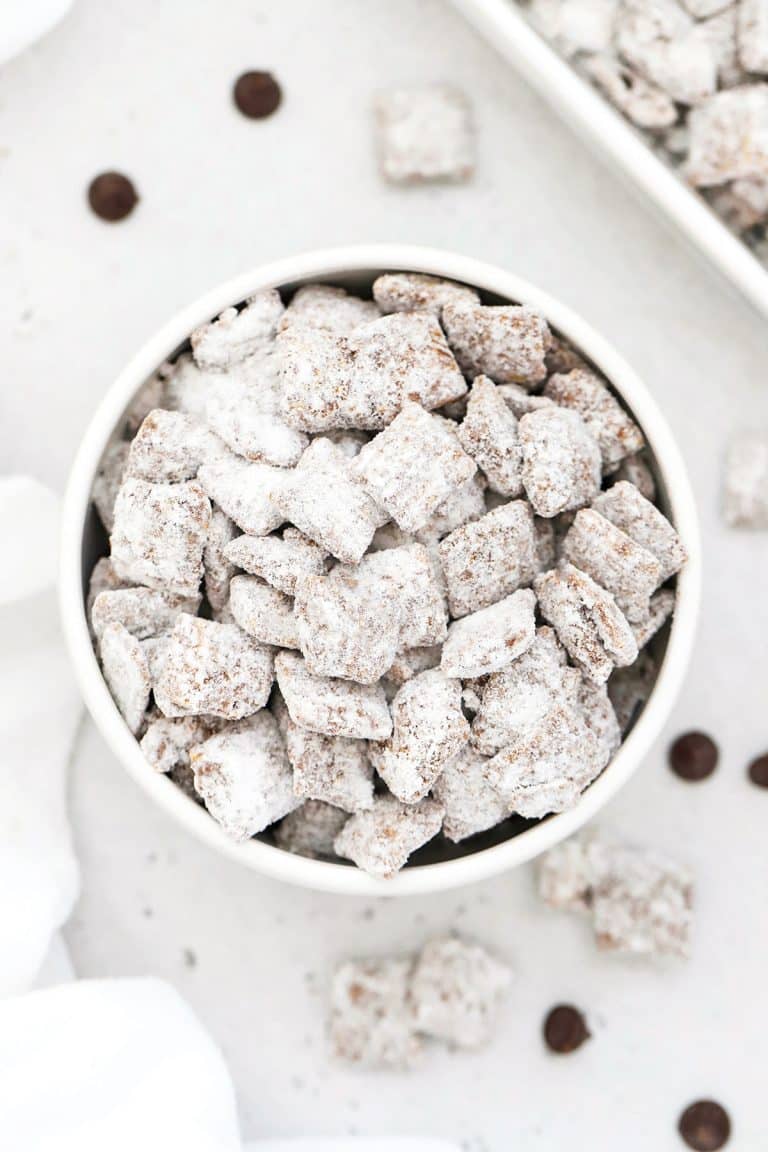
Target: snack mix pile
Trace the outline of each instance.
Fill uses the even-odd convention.
[[[445,849],[515,816],[536,819],[568,809],[606,766],[653,685],[656,668],[646,645],[674,611],[673,578],[687,558],[674,528],[658,509],[641,431],[601,377],[528,306],[484,306],[474,289],[417,273],[380,275],[368,301],[322,283],[303,287],[285,304],[276,290],[264,291],[191,334],[191,349],[162,367],[138,394],[101,465],[92,497],[110,538],[110,555],[98,561],[90,579],[89,618],[104,678],[149,764],[199,801],[230,837],[241,841],[270,829],[276,845],[304,855],[350,860],[374,876],[389,877],[441,831]]]
[[[654,149],[676,168],[687,182],[700,191],[732,230],[741,236],[762,260],[768,262],[768,7],[766,0],[520,0],[537,30],[608,98],[646,136]]]

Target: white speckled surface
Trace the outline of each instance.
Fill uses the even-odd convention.
[[[140,342],[176,309],[215,282],[251,264],[307,247],[366,240],[400,240],[445,246],[508,266],[565,299],[610,336],[659,396],[686,455],[700,504],[706,551],[704,612],[690,680],[664,740],[601,822],[606,828],[678,853],[692,863],[699,882],[698,923],[692,962],[659,968],[596,956],[584,925],[538,907],[529,869],[459,893],[376,905],[283,889],[220,860],[176,829],[133,787],[86,721],[76,751],[72,805],[85,876],[83,897],[67,935],[80,975],[157,974],[171,979],[194,1005],[231,1060],[247,1136],[419,1133],[456,1138],[470,1149],[555,1152],[565,1147],[675,1152],[677,1113],[696,1096],[715,1096],[732,1112],[734,1149],[756,1150],[764,1140],[766,902],[768,798],[744,779],[747,759],[768,747],[765,664],[767,537],[727,534],[718,518],[719,472],[728,429],[768,424],[765,325],[578,144],[448,5],[435,0],[227,0],[78,0],[72,13],[47,40],[0,72],[0,455],[3,470],[24,469],[61,488],[79,436],[98,397]],[[372,1077],[327,1067],[323,1039],[323,985],[336,956],[413,947],[431,930],[451,926],[474,933],[513,961],[518,976],[494,1046],[475,1057],[436,1053],[411,1077]],[[372,157],[368,103],[376,85],[450,79],[471,93],[480,130],[478,177],[465,188],[394,190],[380,185]],[[664,766],[665,739],[693,725],[710,729],[722,747],[721,768],[711,780],[695,787],[678,782]],[[114,166],[133,175],[143,199],[132,220],[113,228],[96,221],[84,207],[84,188],[94,173]],[[273,68],[285,87],[285,106],[267,123],[248,123],[229,106],[229,85],[247,67]],[[561,999],[585,1008],[595,1039],[572,1058],[550,1058],[540,1044],[540,1019]]]

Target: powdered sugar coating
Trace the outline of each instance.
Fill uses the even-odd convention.
[[[547,407],[527,414],[519,421],[519,436],[522,453],[522,479],[528,498],[538,516],[550,518],[562,512],[578,508],[590,503],[600,491],[601,477],[601,452],[597,442],[578,413],[559,407]]]
[[[333,845],[335,839],[348,819],[348,813],[318,800],[307,800],[275,826],[274,836],[277,847],[296,854],[311,858],[329,858],[335,855]]]
[[[188,767],[190,762],[189,755],[190,749],[206,740],[213,732],[206,718],[194,716],[179,718],[171,718],[160,716],[150,722],[140,744],[141,750],[146,760],[157,772],[167,773],[179,767]]]
[[[441,667],[445,675],[462,679],[478,677],[496,672],[525,652],[532,645],[535,635],[535,594],[529,589],[521,589],[508,597],[452,623],[442,651]]]
[[[415,1031],[411,1007],[408,996],[412,962],[409,957],[341,963],[334,974],[331,992],[330,1041],[333,1054],[336,1059],[366,1068],[404,1069],[413,1064],[421,1053],[421,1042]]]
[[[574,663],[596,684],[604,683],[615,666],[627,666],[637,658],[637,645],[628,622],[619,609],[612,595],[600,587],[588,576],[568,563],[560,570],[552,570],[537,577],[534,583],[541,613],[546,621],[552,624]]]
[[[223,456],[226,450],[213,433],[196,417],[180,412],[157,409],[149,412],[131,443],[125,474],[154,483],[175,483],[194,478],[201,464],[206,460]]]
[[[165,593],[156,589],[141,587],[105,589],[97,595],[94,601],[90,618],[94,634],[99,640],[108,624],[120,623],[139,640],[171,631],[180,612],[195,614],[199,608],[200,597],[185,598]]]
[[[372,740],[385,740],[392,731],[392,721],[382,687],[378,685],[365,686],[353,682],[312,675],[301,657],[289,652],[279,652],[275,659],[275,675],[292,720],[301,727],[326,735]]]
[[[237,575],[230,582],[229,609],[238,626],[247,634],[263,644],[287,648],[299,648],[299,641],[292,599],[255,576]]]
[[[687,559],[687,552],[675,529],[662,512],[642,496],[634,485],[621,481],[599,496],[593,503],[593,508],[638,544],[656,557],[661,569],[660,583],[679,571]]]
[[[466,413],[457,434],[463,448],[474,460],[485,476],[491,489],[507,497],[519,496],[523,490],[521,474],[522,455],[518,435],[518,421],[489,377],[481,376],[475,379],[468,401]]]
[[[123,480],[131,446],[123,440],[115,440],[110,443],[103,454],[93,483],[91,497],[104,527],[107,532],[111,533],[114,522],[114,510],[116,498]]]
[[[147,660],[139,641],[120,623],[111,623],[104,628],[99,645],[100,661],[104,677],[117,706],[131,732],[135,735],[141,728],[149,702],[151,684]]]
[[[290,596],[294,595],[297,578],[304,575],[321,575],[325,573],[326,552],[297,529],[286,527],[281,537],[275,536],[254,537],[243,534],[224,548],[226,559],[251,574],[259,576],[274,587]]]
[[[427,795],[445,763],[459,753],[469,736],[469,726],[461,710],[461,685],[459,680],[446,677],[438,668],[422,672],[405,683],[398,691],[391,705],[393,733],[387,741],[380,744],[372,743],[369,750],[371,762],[394,796],[405,803],[413,805]]]
[[[395,313],[358,328],[350,337],[337,336],[321,329],[289,328],[280,335],[277,346],[282,392],[282,408],[286,421],[297,429],[312,432],[343,428],[382,430],[394,419],[406,399],[414,400],[431,410],[463,395],[468,389],[435,316],[418,313]]]
[[[532,23],[545,38],[551,41],[562,54],[570,58],[580,53],[597,53],[609,51],[612,41],[614,19],[620,0],[530,0],[529,15]]]
[[[232,840],[243,841],[257,834],[299,806],[300,801],[293,793],[293,776],[274,716],[264,710],[208,738],[191,750],[190,760],[194,773],[195,788],[213,817]]]
[[[678,109],[673,99],[659,86],[650,82],[633,69],[610,56],[596,55],[587,59],[584,64],[585,71],[599,90],[629,119],[640,128],[655,131],[673,126],[678,121]]]
[[[470,107],[466,97],[460,89],[443,83],[426,86],[390,89],[377,93],[374,104],[380,170],[385,180],[394,183],[420,183],[430,181],[460,182],[470,178],[474,168],[474,136]]]
[[[265,706],[273,680],[273,659],[270,651],[257,643],[236,627],[182,614],[178,618],[162,664],[158,686],[171,702],[188,713],[213,715],[232,720],[248,717]]]
[[[203,554],[205,596],[214,613],[221,611],[227,603],[229,595],[229,583],[236,570],[234,565],[226,558],[225,551],[228,545],[239,536],[239,531],[235,524],[218,505],[213,504],[209,531]]]
[[[440,643],[446,638],[448,612],[439,568],[429,548],[417,542],[409,542],[365,556],[354,572],[360,582],[368,581],[379,588],[382,601],[386,598],[396,603],[400,616],[399,644],[401,648],[416,648]],[[338,568],[333,576],[340,574]]]
[[[159,368],[157,375],[163,385],[163,400],[162,407],[205,419],[207,398],[214,380],[213,373],[202,370],[188,353],[183,353],[172,363],[166,363]]]
[[[583,719],[597,741],[606,764],[621,745],[622,734],[606,685],[595,685],[586,678],[582,678],[578,694],[578,703]]]
[[[413,804],[403,804],[391,795],[376,796],[372,810],[357,813],[348,820],[335,842],[335,850],[338,855],[351,860],[370,875],[385,878],[395,875],[406,863],[410,855],[437,835],[441,827],[444,813],[442,808],[435,800],[425,799]]]
[[[481,753],[491,756],[505,746],[536,731],[551,710],[558,704],[575,709],[581,678],[577,670],[568,666],[566,653],[553,630],[546,626],[537,629],[533,643],[528,650],[500,671],[490,676],[483,690],[479,708],[472,724],[471,743]]]
[[[663,626],[672,615],[674,611],[676,600],[676,593],[671,589],[661,589],[652,596],[648,606],[648,611],[639,621],[631,623],[632,629],[639,651],[643,648]]]
[[[206,418],[211,427],[232,451],[250,460],[261,461],[280,467],[289,467],[296,463],[309,442],[307,436],[286,423],[281,412],[276,360],[273,351],[248,358],[235,370],[221,375],[213,381],[206,398]]]
[[[408,272],[382,274],[374,281],[372,290],[375,301],[383,313],[424,311],[440,317],[444,306],[452,301],[460,301],[478,306],[481,300],[476,290],[464,284],[420,273]]]
[[[243,532],[253,535],[267,535],[283,523],[284,516],[269,495],[281,481],[286,472],[261,462],[251,462],[234,455],[216,462],[203,465],[198,474],[198,481],[211,500],[215,501]]]
[[[629,621],[635,623],[648,616],[650,596],[661,581],[662,568],[655,556],[593,509],[583,509],[578,512],[562,544],[562,555],[564,559],[588,575],[613,595],[619,607]]]
[[[451,616],[458,618],[492,604],[532,581],[536,568],[533,517],[529,506],[523,501],[514,501],[487,513],[479,519],[462,526],[443,539],[439,548],[440,561],[446,578]]]
[[[566,375],[558,374],[551,376],[545,386],[544,395],[560,406],[577,411],[601,448],[603,471],[612,472],[626,456],[640,451],[644,445],[644,438],[638,426],[619,403],[603,381],[594,373],[585,369],[576,369]]]
[[[476,306],[463,302],[447,303],[443,309],[443,322],[449,343],[463,371],[470,376],[486,375],[498,384],[517,383],[532,387],[544,380],[547,374],[545,356],[551,337],[546,320],[539,312],[527,306],[510,305],[492,306]]]
[[[196,595],[203,575],[203,551],[210,527],[211,507],[203,489],[196,481],[174,484],[151,484],[139,479],[127,478],[121,486],[115,505],[113,530],[111,536],[111,556],[115,571],[122,579],[183,596]]]
[[[238,364],[267,346],[274,340],[279,320],[284,310],[280,294],[274,289],[267,289],[251,297],[242,309],[228,308],[215,320],[195,330],[190,337],[194,359],[202,369],[226,370]]]
[[[92,613],[96,598],[102,591],[112,591],[130,586],[116,574],[110,557],[101,557],[96,563],[90,575],[89,580],[88,592],[86,600],[86,612],[89,623],[92,629]]]
[[[494,1030],[499,1012],[511,985],[512,973],[508,966],[492,956],[479,944],[451,935],[431,939],[424,945],[411,978],[410,995],[416,1027],[421,1032],[459,1048],[477,1049],[487,1042]]]
[[[724,514],[727,525],[732,528],[761,530],[768,529],[768,433],[757,431],[746,431],[733,436],[728,446],[725,469]]]
[[[484,496],[486,485],[485,478],[477,470],[466,482],[454,489],[445,500],[441,503],[423,526],[415,534],[415,538],[426,545],[432,545],[467,522],[479,519],[486,510]]]
[[[418,674],[429,669],[439,667],[441,659],[442,648],[439,644],[426,647],[407,648],[397,654],[384,679],[385,690],[391,689],[391,698],[393,699],[398,688]]]
[[[444,501],[476,472],[474,461],[464,452],[454,431],[445,420],[428,414],[418,403],[406,402],[398,416],[368,444],[363,447],[350,466],[351,473],[379,505],[384,508],[405,532],[414,532],[423,527]]]
[[[768,72],[768,5],[765,0],[739,0],[738,9],[738,43],[739,59],[745,71],[764,74]]]
[[[496,385],[497,393],[502,396],[507,406],[517,419],[528,413],[543,407],[549,407],[554,402],[540,393],[531,393],[521,385],[512,383]]]
[[[690,118],[690,148],[686,169],[687,178],[697,186],[719,185],[731,180],[768,175],[768,84],[745,84],[731,89],[718,92],[692,111]]]
[[[445,809],[443,833],[451,842],[458,843],[469,837],[494,827],[508,817],[507,805],[489,782],[485,769],[488,759],[467,744],[456,757],[446,763],[433,787],[432,795]]]
[[[293,784],[295,794],[302,798],[323,801],[348,813],[370,809],[373,804],[373,771],[368,758],[366,741],[341,737],[330,737],[301,728],[292,720],[280,693],[276,693],[271,707],[284,741],[288,758],[294,773]]]
[[[324,330],[340,336],[348,335],[361,325],[377,320],[381,314],[376,302],[351,295],[341,288],[325,284],[309,284],[299,288],[286,308],[278,324],[278,333],[292,327],[301,326]]]

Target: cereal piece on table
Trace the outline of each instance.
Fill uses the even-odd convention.
[[[374,282],[372,291],[376,302],[383,313],[422,311],[429,312],[439,318],[445,304],[455,301],[461,301],[474,305],[480,305],[480,298],[476,290],[458,282],[416,272],[401,272],[381,274]]]
[[[630,664],[637,658],[637,645],[629,624],[617,605],[613,596],[598,585],[587,575],[568,563],[562,568],[539,575],[533,583],[543,618],[555,628],[559,638],[573,661],[590,679],[599,684],[605,682],[615,666],[622,667]]]
[[[373,770],[368,759],[365,740],[327,736],[304,729],[294,723],[280,694],[276,693],[272,706],[294,774],[294,793],[304,799],[323,801],[349,813],[371,808],[373,804]]]
[[[212,508],[211,524],[203,555],[204,571],[204,585],[206,598],[213,611],[221,611],[228,602],[230,581],[236,570],[235,566],[225,555],[226,548],[235,538],[239,537],[239,530],[234,523],[218,505],[214,504]]]
[[[103,675],[115,702],[129,729],[135,736],[141,728],[148,706],[151,686],[149,669],[146,658],[139,641],[121,623],[111,623],[105,627],[100,640],[99,652]]]
[[[294,594],[298,576],[325,574],[326,552],[297,529],[285,527],[282,537],[274,536],[254,537],[246,535],[240,536],[225,547],[225,556],[229,561],[253,575],[259,576],[274,587],[290,596]]]
[[[534,732],[503,747],[486,765],[487,778],[506,803],[510,812],[533,819],[572,808],[585,788],[604,770],[609,758],[607,750],[586,724],[579,711],[572,708],[558,706],[549,711]]]
[[[562,555],[565,560],[589,576],[613,595],[620,609],[631,623],[636,623],[648,616],[650,596],[660,583],[662,576],[661,565],[653,554],[596,511],[589,509],[583,509],[578,512],[563,542]]]
[[[165,407],[165,382],[160,373],[154,373],[139,389],[130,403],[124,415],[126,433],[130,436],[134,436],[150,411]]]
[[[641,650],[663,626],[672,615],[674,611],[676,600],[675,592],[670,589],[661,589],[651,598],[646,615],[638,621],[632,623],[632,630],[639,650]]]
[[[224,454],[226,450],[213,433],[195,417],[182,412],[156,409],[148,414],[130,445],[125,475],[154,483],[176,483],[194,478],[203,462]]]
[[[486,510],[484,496],[486,484],[481,472],[476,471],[465,483],[456,488],[452,492],[438,507],[429,519],[415,535],[416,539],[425,544],[433,544],[467,522],[479,519]]]
[[[233,457],[203,465],[198,474],[198,481],[207,494],[243,532],[256,536],[267,535],[283,523],[284,516],[267,493],[288,474],[286,470],[282,470],[261,462],[250,462],[233,455]]]
[[[588,914],[591,906],[593,874],[592,855],[596,850],[596,839],[588,834],[582,837],[572,837],[549,850],[541,860],[538,871],[538,889],[540,898],[549,907],[558,910],[578,912]]]
[[[387,959],[347,962],[338,966],[333,976],[329,1033],[334,1059],[366,1068],[404,1069],[412,1065],[421,1053],[422,1043],[415,1030],[409,995],[409,985],[413,964],[410,958]]]
[[[558,374],[551,377],[545,386],[544,395],[560,406],[577,411],[600,447],[604,471],[613,472],[625,457],[641,450],[645,444],[642,432],[601,379],[596,374],[584,369],[577,369],[566,375]]]
[[[200,597],[186,598],[143,587],[132,587],[102,591],[95,599],[91,616],[91,626],[96,637],[100,638],[108,624],[120,623],[140,641],[172,630],[179,614],[183,612],[195,614],[199,607]]]
[[[311,858],[329,858],[335,855],[333,846],[335,839],[348,819],[348,813],[322,801],[308,800],[287,816],[275,827],[274,836],[277,847],[289,852]]]
[[[401,528],[408,532],[414,532],[423,527],[441,504],[473,475],[476,469],[474,461],[463,450],[455,432],[445,421],[428,413],[419,404],[408,401],[389,426],[364,447],[350,465],[351,474],[377,503],[387,511]]]
[[[381,685],[361,685],[354,682],[311,675],[302,657],[290,652],[280,652],[275,659],[275,675],[292,721],[303,728],[326,735],[384,741],[392,732],[392,721]]]
[[[624,845],[599,844],[594,846],[591,856],[592,874],[592,921],[598,947],[603,950],[646,955],[674,955],[685,958],[688,954],[693,920],[693,884],[691,875],[684,867],[651,851]]]
[[[212,373],[201,370],[188,353],[183,353],[174,362],[162,365],[157,375],[163,382],[164,390],[162,407],[175,411],[182,412],[201,419],[205,419],[207,398],[213,382]]]
[[[293,793],[293,775],[275,719],[269,711],[264,710],[212,736],[191,750],[190,762],[194,771],[195,789],[205,802],[208,811],[233,840],[242,841],[254,836],[298,807],[301,802]]]
[[[267,485],[267,492],[281,512],[281,519],[286,519],[322,548],[344,563],[358,564],[370,544],[376,529],[387,520],[387,516],[351,477],[352,464],[337,447],[325,438],[318,438],[309,445],[296,469],[284,472],[274,478],[274,485]]]
[[[494,383],[488,377],[480,376],[475,379],[469,396],[466,414],[457,432],[462,447],[472,457],[487,479],[489,487],[500,494],[509,497],[519,496],[523,490],[521,475],[522,456],[518,436],[518,422]]]
[[[481,753],[492,755],[504,746],[537,730],[549,712],[558,704],[571,708],[576,706],[581,676],[577,670],[568,666],[566,652],[550,627],[537,628],[533,643],[530,648],[500,671],[490,676],[483,690],[480,705],[472,724],[471,743]]]
[[[377,94],[374,104],[379,162],[382,175],[389,182],[399,184],[415,184],[434,181],[445,182],[464,182],[473,175],[475,160],[474,134],[470,106],[464,93],[458,88],[441,83],[427,86],[389,89]]]
[[[440,644],[423,647],[414,647],[398,652],[385,677],[387,682],[398,688],[418,674],[426,670],[439,667],[442,651]]]
[[[661,582],[666,580],[683,566],[687,559],[687,552],[673,526],[660,510],[642,496],[634,485],[624,482],[618,482],[594,501],[593,508],[637,543],[655,556],[661,567]]]
[[[325,284],[309,284],[299,288],[286,308],[278,325],[278,333],[296,325],[325,330],[340,336],[348,335],[361,325],[369,323],[379,318],[381,314],[376,302],[348,294],[345,289]]]
[[[738,7],[738,51],[741,64],[747,72],[768,74],[768,3],[764,0],[740,0]]]
[[[497,385],[497,391],[503,398],[507,406],[517,419],[528,413],[543,407],[550,407],[553,402],[545,395],[529,392],[521,385],[512,383]]]
[[[716,94],[693,110],[689,118],[690,130],[690,147],[686,170],[687,179],[696,186],[711,186],[749,177],[768,175],[768,85],[760,83],[742,85]]]
[[[299,642],[296,621],[294,617],[292,599],[255,576],[237,575],[230,582],[229,608],[237,625],[250,636],[262,644],[288,648],[299,648]]]
[[[270,650],[255,642],[236,627],[186,615],[179,615],[163,661],[159,679],[159,687],[172,703],[189,713],[216,716],[236,721],[249,716],[266,705],[273,680],[273,659]]]
[[[578,695],[578,702],[585,723],[596,739],[607,764],[621,745],[622,735],[619,725],[606,685],[595,685],[585,678],[581,679]]]
[[[376,796],[372,810],[353,814],[335,840],[335,851],[339,856],[351,860],[370,875],[383,878],[391,878],[405,865],[410,855],[436,836],[441,828],[444,813],[441,805],[430,799],[424,799],[415,804],[402,804],[392,795]]]
[[[768,530],[768,434],[760,432],[743,432],[733,437],[728,447],[725,472],[724,513],[726,524],[732,528]]]
[[[613,57],[598,55],[585,60],[583,66],[590,79],[612,104],[639,128],[654,131],[670,127],[677,122],[679,114],[674,100],[661,88],[645,79],[635,71]]]
[[[508,814],[507,806],[486,778],[485,766],[489,759],[466,744],[459,754],[445,765],[432,790],[433,798],[441,804],[445,811],[443,833],[451,842],[458,843],[469,837],[494,827],[507,818]]]
[[[477,307],[463,302],[453,302],[443,308],[443,320],[449,344],[463,371],[469,376],[486,375],[498,384],[516,383],[531,387],[543,381],[547,374],[545,358],[551,337],[547,322],[539,312],[527,306],[510,305]]]
[[[397,602],[400,612],[400,648],[414,648],[441,643],[447,635],[447,609],[439,568],[435,563],[429,549],[425,545],[413,542],[368,555],[348,574],[362,582],[366,581],[386,587],[388,595]],[[337,578],[345,570],[337,568],[332,575]]]
[[[555,530],[552,520],[534,516],[534,546],[536,570],[542,572],[555,565],[557,558],[557,546]]]
[[[626,733],[649,697],[658,673],[658,668],[652,656],[646,652],[641,652],[637,660],[632,666],[616,670],[609,679],[607,686],[608,694],[613,706],[622,735]]]
[[[210,527],[211,513],[210,503],[201,485],[195,481],[173,484],[151,484],[139,479],[128,478],[122,484],[115,503],[114,524],[111,536],[111,556],[115,572],[128,582],[142,584],[181,596],[197,595],[203,572],[203,551]]]
[[[284,420],[280,407],[280,397],[277,383],[269,378],[260,378],[258,369],[248,367],[259,358],[253,357],[232,373],[226,374],[215,380],[209,391],[206,403],[206,418],[212,429],[233,452],[249,460],[260,461],[279,467],[289,467],[295,465],[309,442],[306,435],[289,426]]]
[[[195,330],[191,335],[192,353],[196,363],[203,369],[225,370],[239,364],[248,357],[268,347],[275,337],[278,323],[284,310],[279,293],[274,289],[266,289],[250,298],[242,309],[228,308],[215,320]]]
[[[114,522],[114,509],[117,495],[121,486],[129,456],[130,446],[128,442],[118,440],[109,444],[101,458],[92,487],[92,499],[106,532],[111,533]]]
[[[578,508],[590,503],[601,490],[601,454],[599,445],[579,414],[569,409],[552,407],[539,409],[524,416],[519,423],[519,435],[522,452],[522,479],[528,498],[538,516],[550,518],[562,512]]]
[[[411,978],[410,995],[416,1027],[419,1032],[443,1041],[457,1048],[477,1049],[490,1039],[501,1007],[508,993],[513,974],[508,966],[495,958],[479,945],[452,935],[430,939],[424,946],[418,958]]]
[[[283,415],[291,426],[313,433],[344,428],[378,430],[388,426],[408,398],[431,410],[466,394],[467,386],[436,318],[425,312],[419,313],[396,313],[360,327],[348,338],[317,329],[290,328],[281,334],[278,344]]]
[[[612,45],[613,27],[619,0],[532,0],[528,10],[529,18],[540,34],[568,59],[582,53],[589,55],[609,51]]]
[[[639,454],[625,457],[613,475],[616,482],[622,481],[632,483],[648,501],[653,503],[656,498],[656,484],[652,469],[643,455]]]
[[[439,547],[440,559],[446,579],[451,616],[461,617],[498,601],[532,580],[536,570],[534,525],[531,510],[526,501],[513,501],[487,513],[479,519],[462,526],[443,539]]]
[[[449,679],[438,668],[419,673],[400,688],[391,705],[393,732],[390,738],[381,744],[371,743],[369,753],[372,764],[395,797],[407,804],[414,804],[427,795],[446,762],[457,755],[469,738],[469,726],[461,709],[461,685],[458,679]]]
[[[529,589],[521,589],[494,604],[469,615],[451,624],[442,650],[441,667],[445,675],[462,679],[479,677],[496,672],[525,652],[532,645],[535,635],[535,594]]]
[[[189,752],[192,747],[201,743],[211,735],[211,729],[205,718],[199,717],[168,718],[163,715],[150,722],[145,733],[140,742],[141,750],[146,760],[157,772],[168,773],[177,767],[189,767]]]

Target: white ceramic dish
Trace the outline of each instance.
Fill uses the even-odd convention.
[[[580,317],[538,289],[499,268],[439,250],[391,245],[353,247],[308,253],[258,268],[219,286],[182,311],[147,342],[105,394],[82,441],[72,468],[64,503],[60,590],[63,625],[79,684],[89,710],[112,751],[144,789],[169,815],[217,850],[255,870],[302,886],[341,893],[395,895],[441,890],[473,882],[527,861],[578,829],[613,796],[637,768],[668,717],[684,677],[694,636],[700,594],[700,545],[695,504],[682,459],[664,419],[647,389],[607,342]],[[390,881],[377,881],[354,867],[294,856],[256,838],[240,845],[227,838],[213,819],[170,780],[150,769],[112,700],[94,656],[86,620],[84,592],[93,563],[103,548],[103,534],[91,506],[90,493],[100,457],[135,392],[160,364],[180,348],[195,327],[257,291],[269,287],[294,288],[305,282],[324,280],[365,291],[380,272],[406,269],[427,272],[475,285],[490,298],[523,302],[540,309],[553,326],[593,361],[617,389],[643,429],[655,459],[662,503],[689,550],[690,560],[678,579],[678,604],[655,687],[646,706],[612,763],[570,811],[551,817],[492,847],[443,862],[409,867]]]
[[[625,178],[682,231],[695,248],[708,259],[763,315],[768,316],[768,271],[705,203],[650,149],[641,135],[532,28],[513,0],[453,0],[455,5],[493,44],[574,129],[597,151],[609,159]]]

